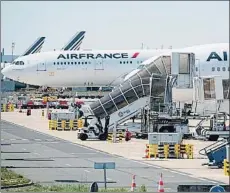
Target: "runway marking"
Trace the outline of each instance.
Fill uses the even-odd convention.
[[[85,172],[90,173],[90,171],[86,170],[84,170]]]
[[[154,168],[160,169],[162,168],[158,166],[154,166]]]
[[[135,163],[139,163],[140,164],[149,166],[153,168],[156,168],[156,166],[149,164],[139,161],[129,159],[124,157],[119,157],[122,159],[123,159],[135,162]],[[178,173],[176,174],[182,175],[196,179],[198,179],[199,181],[200,178],[192,176],[188,175],[190,174],[181,173],[178,171],[176,171],[168,169],[169,172]],[[162,167],[157,166],[158,168],[163,169],[167,169]],[[209,182],[211,181],[209,180],[205,180]]]
[[[28,140],[30,139],[21,139],[24,141]]]
[[[207,181],[207,180],[202,178],[198,178],[198,179],[203,181]]]
[[[206,181],[216,184],[218,183],[218,182],[206,179],[202,178],[203,177],[200,178],[198,177],[199,180]]]
[[[110,178],[108,178],[106,179],[112,181],[112,179]]]
[[[69,164],[64,164],[67,166],[72,166]]]
[[[96,153],[71,153],[72,155],[79,154],[98,154]]]
[[[22,150],[26,151],[25,147],[24,149],[23,147]]]
[[[111,154],[107,152],[100,150],[98,150],[94,148],[85,146],[86,145],[79,144],[75,142],[75,143],[71,141],[63,139],[59,137],[53,136],[53,135],[38,131],[28,127],[17,124],[4,120],[4,122],[8,123],[9,124],[13,125],[17,127],[25,128],[31,131],[31,132],[38,133],[42,135],[48,136],[49,138],[51,137],[60,141],[64,141],[69,143],[75,145],[79,146],[88,150],[97,152],[103,154],[112,156],[118,158],[134,162],[140,164],[149,166],[153,168],[163,169],[163,167],[161,167],[145,163],[141,161],[138,161],[131,159],[116,155],[117,154]],[[181,175],[182,175],[196,179],[200,179],[197,177],[191,176],[191,175],[178,172],[173,170],[168,170],[171,172],[177,173]],[[211,182],[211,181],[207,179],[206,181]],[[215,183],[217,183],[216,181]]]
[[[38,153],[34,152],[35,155],[41,155]]]
[[[36,141],[41,141],[41,139],[33,139]]]
[[[169,170],[170,172],[178,174],[182,174],[183,175],[182,173],[177,171],[171,170]]]

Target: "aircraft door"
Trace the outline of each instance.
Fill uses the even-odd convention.
[[[104,71],[104,68],[103,59],[96,59],[95,62],[94,67],[95,73],[98,71]]]
[[[47,70],[46,67],[46,63],[44,62],[41,62],[37,63],[37,71],[46,71]]]

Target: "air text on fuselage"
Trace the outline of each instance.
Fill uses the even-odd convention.
[[[94,54],[90,53],[86,54],[83,53],[79,54],[61,54],[56,58],[59,59],[107,59],[105,58],[113,59],[128,58],[128,53],[118,53],[102,54]]]
[[[227,57],[227,52],[225,51],[223,51],[222,56],[218,54],[216,53],[218,52],[211,52],[209,56],[206,61],[214,60],[215,59],[219,61],[227,61],[228,60]]]

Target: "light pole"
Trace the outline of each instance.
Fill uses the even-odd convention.
[[[200,59],[195,59],[196,61],[196,67],[195,68],[198,68],[198,75],[200,78]],[[197,69],[195,69],[195,70],[196,70]]]
[[[12,44],[12,63],[14,59],[13,58],[13,52],[15,47],[15,43],[13,41]]]

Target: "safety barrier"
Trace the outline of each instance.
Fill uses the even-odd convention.
[[[125,138],[125,132],[119,131],[117,133],[121,138]]]
[[[82,119],[78,119],[77,126],[77,128],[82,128],[84,124]]]
[[[44,117],[45,113],[44,114],[44,110],[42,110],[42,117]]]
[[[83,122],[80,118],[79,120],[49,120],[49,129],[52,130],[56,130],[60,131],[64,130],[68,131],[72,130],[76,131],[79,127],[80,125],[82,128]]]
[[[122,142],[122,140],[124,137],[125,136],[121,133],[116,133],[115,142],[115,143],[120,142]],[[114,139],[113,133],[108,133],[107,141],[113,143],[114,142],[113,138]]]
[[[1,104],[1,112],[14,112],[14,105],[12,104]]]
[[[175,158],[179,159],[181,158],[185,158],[185,154],[187,157],[187,159],[193,159],[193,145],[187,144],[178,144],[172,145],[166,144],[162,145],[150,144],[146,144],[145,157],[146,158],[166,158],[164,159],[171,158]]]
[[[224,175],[226,176],[230,176],[229,165],[229,161],[226,160],[228,159],[224,159]]]

